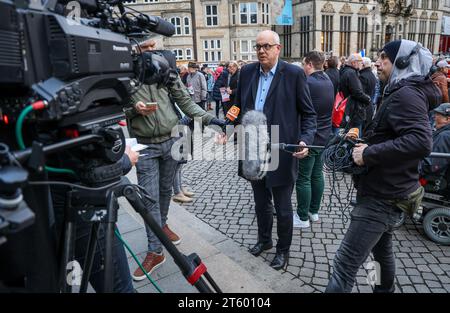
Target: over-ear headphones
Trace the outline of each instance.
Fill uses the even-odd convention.
[[[406,56],[398,57],[396,61],[395,60],[395,65],[397,68],[402,70],[407,68],[410,64],[410,59],[411,57],[419,52],[421,48],[421,44],[417,44],[408,56]]]

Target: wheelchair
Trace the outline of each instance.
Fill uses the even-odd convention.
[[[420,184],[424,187],[425,192],[420,209],[412,218],[415,223],[421,223],[426,236],[435,243],[443,245],[450,245],[450,184],[448,183],[450,180],[450,168],[444,176],[439,177],[435,176],[425,176],[420,178]],[[402,213],[400,220],[396,223],[396,227],[403,225],[406,219],[406,214]]]

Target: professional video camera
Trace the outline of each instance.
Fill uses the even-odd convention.
[[[15,123],[21,110],[37,100],[46,100],[46,107],[33,118],[38,121],[56,121],[59,128],[75,124],[82,130],[91,126],[89,122],[101,117],[100,123],[104,126],[114,123],[122,117],[122,111],[127,98],[139,87],[139,83],[145,81],[167,81],[171,60],[164,59],[170,54],[163,52],[133,53],[133,41],[153,32],[169,36],[174,33],[174,26],[158,17],[151,17],[140,13],[126,12],[121,1],[82,0],[77,2],[81,8],[80,16],[75,19],[64,17],[66,1],[26,1],[9,1],[1,0],[0,5],[0,90],[2,96],[0,102],[1,116],[4,123]],[[120,13],[119,17],[113,16]]]
[[[55,220],[52,199],[54,187],[75,182],[84,189],[71,190],[73,198],[68,201],[68,211],[91,211],[90,221],[97,220],[107,224],[105,267],[106,291],[111,291],[111,249],[118,206],[117,197],[126,196],[151,228],[159,228],[143,208],[142,197],[122,175],[121,159],[125,149],[124,135],[117,123],[124,118],[124,109],[129,105],[131,96],[143,84],[170,84],[176,76],[174,55],[168,51],[141,52],[137,41],[154,33],[166,36],[174,35],[174,26],[160,18],[126,10],[121,0],[84,0],[74,1],[42,0],[18,1],[0,0],[0,243],[0,289],[3,280],[26,285],[36,291],[64,290],[66,263],[70,260],[73,243],[74,212],[65,223],[65,245],[56,249],[52,226]],[[186,275],[193,273],[192,264],[183,259],[177,263],[184,265]],[[106,215],[97,215],[99,207],[106,211]],[[155,235],[162,236],[162,230],[155,229]],[[175,251],[175,259],[180,259],[179,252]],[[22,277],[23,282],[17,282],[17,277]],[[95,237],[90,247],[95,247]],[[167,239],[162,243],[171,244]],[[58,267],[58,258],[62,261]]]

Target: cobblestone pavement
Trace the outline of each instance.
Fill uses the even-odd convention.
[[[190,187],[196,194],[194,202],[185,206],[188,211],[238,243],[246,250],[256,242],[257,234],[257,226],[252,191],[249,183],[237,175],[237,161],[190,161],[183,168],[183,183]],[[334,256],[345,233],[348,221],[343,218],[338,199],[330,199],[331,190],[328,176],[327,183],[320,215],[320,222],[307,229],[294,229],[289,265],[283,275],[287,275],[310,292],[322,292],[327,285]],[[450,292],[450,247],[437,245],[426,238],[420,225],[408,221],[395,234],[394,250],[396,257],[397,274],[396,279],[396,292],[412,293],[419,292]],[[354,292],[372,292],[367,282],[369,269],[361,268],[358,274]],[[344,179],[337,189],[343,200],[349,196],[349,179]],[[269,264],[275,254],[275,248],[260,256]],[[273,238],[276,239],[276,217],[273,228]],[[292,200],[294,208],[296,207],[295,191]],[[366,268],[370,267],[371,263],[365,263]]]

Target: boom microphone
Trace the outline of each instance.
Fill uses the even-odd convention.
[[[293,153],[297,153],[300,148],[315,149],[325,149],[325,146],[305,145],[289,144],[283,143],[280,143],[276,144],[271,144],[271,149],[278,149],[286,152]]]
[[[241,139],[241,145],[242,175],[247,179],[253,181],[263,179],[267,172],[270,159],[270,152],[268,148],[269,144],[269,139],[266,116],[261,112],[253,110],[246,113],[242,118]]]

